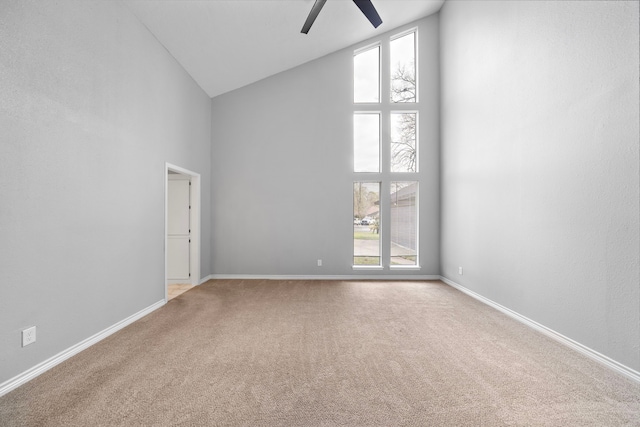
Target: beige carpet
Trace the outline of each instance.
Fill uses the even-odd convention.
[[[228,426],[599,426],[640,425],[640,385],[618,375],[440,282],[220,281],[210,281],[174,299],[160,309],[47,372],[27,384],[0,398],[0,426],[137,426],[141,425]]]

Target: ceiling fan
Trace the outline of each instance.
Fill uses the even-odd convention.
[[[370,0],[353,0],[354,2],[375,28],[377,28],[382,22],[381,18]],[[316,0],[307,18],[301,31],[301,33],[308,34],[308,32],[327,0]]]

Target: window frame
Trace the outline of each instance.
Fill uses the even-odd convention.
[[[420,261],[420,206],[419,202],[420,198],[420,180],[417,179],[409,180],[391,179],[389,183],[389,196],[391,196],[391,189],[394,182],[416,182],[417,188],[415,195],[415,207],[416,227],[415,244],[416,248],[415,251],[416,260],[415,264],[411,265],[392,264],[391,248],[390,247],[389,260],[389,266],[390,270],[421,270]],[[392,201],[390,198],[389,203],[389,218],[388,220],[390,228],[392,225]],[[391,240],[391,229],[390,230],[390,238]],[[390,245],[392,244],[390,239]]]
[[[373,42],[353,50],[353,57],[374,48],[378,48],[378,61],[379,91],[378,102],[355,102],[355,61],[352,59],[352,114],[379,114],[379,172],[355,172],[355,127],[352,131],[352,152],[351,185],[353,190],[356,183],[376,183],[380,186],[379,203],[379,265],[354,265],[355,257],[354,221],[355,215],[355,191],[351,206],[352,230],[351,242],[352,248],[352,270],[384,271],[421,270],[420,247],[420,192],[424,189],[420,158],[421,147],[420,104],[419,31],[416,25],[394,34],[382,37]],[[392,264],[391,219],[391,188],[394,182],[417,182],[417,188],[415,196],[415,247],[415,265]],[[392,81],[391,42],[411,34],[413,35],[413,46],[415,78],[415,102],[393,102],[391,95]],[[415,114],[416,125],[415,134],[415,171],[391,171],[392,146],[391,141],[391,116],[395,114]],[[351,122],[355,125],[355,119]]]
[[[383,77],[382,68],[382,43],[383,42],[379,41],[357,49],[353,51],[352,66],[352,101],[354,105],[380,105],[382,102],[382,81]],[[377,86],[378,94],[378,102],[364,102],[355,100],[355,57],[358,55],[373,49],[378,48],[378,82]]]
[[[419,59],[418,55],[419,51],[418,44],[418,27],[413,27],[411,28],[389,37],[389,68],[388,66],[389,76],[388,83],[389,97],[388,101],[390,106],[405,105],[417,105],[419,101]],[[391,99],[392,90],[391,49],[391,44],[393,41],[408,35],[412,33],[414,34],[414,61],[415,83],[415,102],[393,102]]]
[[[417,175],[420,171],[419,152],[419,137],[420,127],[419,123],[420,115],[418,109],[407,109],[403,110],[393,109],[389,113],[389,138],[388,142],[389,146],[389,156],[388,169],[389,173],[394,174],[413,174]],[[415,171],[392,171],[391,163],[392,159],[392,154],[391,147],[393,142],[391,136],[391,116],[394,114],[415,114]],[[415,105],[413,102],[407,105]]]
[[[378,197],[379,209],[378,216],[379,220],[378,227],[378,234],[379,264],[373,265],[356,264],[353,262],[356,256],[355,251],[354,240],[352,236],[352,270],[384,270],[383,243],[383,236],[382,225],[383,221],[382,202],[384,188],[382,179],[357,179],[352,182],[352,189],[357,183],[378,184]],[[352,219],[354,215],[353,208],[355,200],[352,200]],[[352,231],[355,231],[353,227],[356,226],[352,224]]]
[[[353,163],[352,161],[353,169],[352,173],[359,174],[379,174],[383,171],[382,152],[382,129],[383,125],[382,120],[383,119],[382,112],[378,110],[358,110],[353,112],[352,119],[353,132],[352,133],[352,143]],[[355,125],[355,115],[378,115],[378,145],[377,149],[378,153],[378,171],[356,171],[356,158]]]

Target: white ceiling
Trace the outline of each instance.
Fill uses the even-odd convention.
[[[127,0],[130,9],[179,62],[209,96],[213,97],[254,82],[341,49],[392,29],[437,12],[446,0],[372,0],[384,23],[376,30],[351,0],[328,0],[307,36],[300,31],[315,0]]]

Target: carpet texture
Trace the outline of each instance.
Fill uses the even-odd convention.
[[[15,426],[461,426],[607,426],[640,425],[640,386],[442,283],[436,282],[214,280],[190,290],[156,311],[0,398],[0,426]]]

